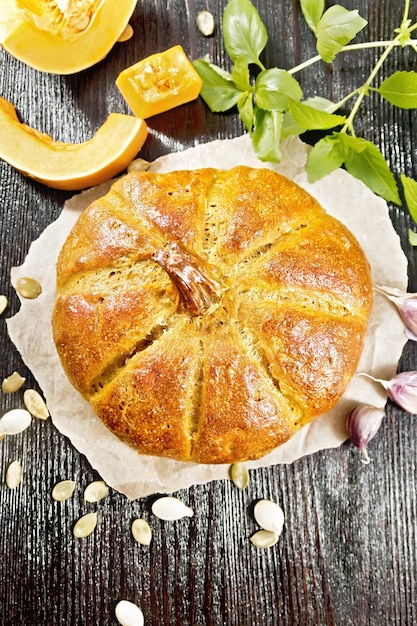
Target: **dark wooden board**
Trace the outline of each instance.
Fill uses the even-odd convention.
[[[150,519],[150,497],[131,502],[114,490],[99,506],[99,524],[94,534],[82,542],[73,538],[72,527],[80,514],[95,507],[82,502],[82,488],[99,476],[50,421],[35,421],[28,431],[0,442],[0,623],[8,626],[116,624],[114,609],[118,599],[127,598],[141,605],[147,625],[208,626],[272,626],[284,624],[306,626],[388,626],[417,624],[417,419],[388,403],[386,418],[371,447],[372,463],[361,464],[357,450],[349,444],[300,459],[294,463],[252,471],[250,486],[241,493],[227,480],[193,487],[176,494],[195,510],[195,516],[169,525],[152,517],[154,537],[149,549],[135,544],[130,535],[131,520],[140,515]],[[209,8],[220,25],[225,0],[140,0],[132,19],[135,35],[129,43],[117,44],[105,60],[94,67],[72,77],[41,74],[0,51],[0,94],[14,103],[22,121],[65,142],[87,140],[112,111],[129,112],[114,82],[120,71],[142,57],[180,43],[192,59],[208,54],[215,63],[228,66],[219,27],[213,37],[206,39],[197,30],[194,19],[199,10]],[[27,179],[1,161],[0,166],[0,240],[1,262],[0,292],[9,296],[9,307],[0,319],[0,379],[17,370],[27,378],[26,386],[38,386],[8,337],[5,318],[17,312],[19,304],[10,282],[10,268],[23,262],[31,242],[57,217],[70,193],[55,191]],[[238,136],[245,132],[236,114],[215,115],[200,100],[149,120],[150,135],[140,155],[148,159],[214,139]],[[379,144],[397,177],[400,172],[417,177],[417,129],[415,111],[397,110],[372,95],[357,117],[357,133]],[[288,69],[315,54],[314,40],[304,21],[297,0],[255,0],[270,35],[264,58],[266,65]],[[331,67],[320,63],[298,76],[306,96],[318,94],[337,101],[364,81],[376,61],[378,50],[346,53]],[[403,3],[397,0],[342,0],[344,7],[357,10],[370,24],[357,40],[389,38],[402,19]],[[265,497],[279,501],[287,517],[281,540],[272,550],[259,551],[248,540],[257,527],[252,516],[253,501]],[[411,221],[403,209],[390,207],[391,217],[409,261],[410,290],[417,290],[416,257],[406,238]],[[50,498],[53,485],[64,477],[78,480],[77,493],[67,503],[56,503]],[[415,54],[398,49],[383,68],[382,77],[395,70],[415,68]],[[5,485],[6,467],[17,457],[24,465],[24,480],[18,489],[11,491]],[[401,370],[417,369],[416,345],[409,341],[399,364]],[[21,403],[21,392],[14,396],[1,394],[2,412]],[[410,3],[415,18],[417,2]]]

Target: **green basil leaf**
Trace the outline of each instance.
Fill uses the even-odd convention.
[[[331,173],[342,165],[344,161],[344,148],[340,138],[340,132],[333,135],[325,137],[315,144],[310,152],[307,163],[307,168],[308,180],[312,183]]]
[[[255,107],[254,112],[254,128],[252,136],[252,143],[256,154],[261,161],[279,162],[281,159],[281,133],[283,113],[276,111],[266,111]]]
[[[226,111],[236,105],[241,92],[236,87],[230,76],[230,79],[225,77],[225,72],[218,72],[218,67],[204,60],[196,60],[192,63],[194,67],[203,81],[203,85],[200,94],[202,98],[213,112],[221,112]]]
[[[283,115],[283,119],[281,133],[281,141],[291,136],[297,136],[305,132],[305,129],[300,126],[295,122],[290,113],[287,110]]]
[[[354,145],[350,138],[344,133],[340,133],[340,137],[345,145],[346,150],[345,165],[347,171],[360,180],[374,192],[382,197],[387,201],[400,205],[401,201],[399,196],[398,189],[395,179],[387,163],[382,154],[376,145],[364,139],[355,138],[355,144],[362,147],[361,151],[356,151],[351,147]]]
[[[310,29],[317,35],[317,28],[321,17],[324,11],[325,5],[324,0],[300,0],[301,8],[305,19]]]
[[[410,228],[408,231],[408,237],[409,243],[413,246],[417,246],[417,233],[413,232]]]
[[[417,108],[417,73],[413,71],[398,71],[393,74],[384,80],[380,86],[376,91],[389,102],[395,106],[405,109]]]
[[[257,106],[265,110],[285,111],[288,107],[288,103],[289,99],[300,100],[303,94],[300,86],[297,80],[292,77],[287,71],[277,68],[273,68],[261,72],[256,78],[255,87],[255,97]]]
[[[243,57],[239,57],[235,62],[232,71],[232,79],[234,83],[238,89],[244,92],[253,90],[250,81],[250,75],[249,68],[247,62]]]
[[[252,92],[245,92],[240,95],[237,104],[238,111],[241,118],[248,132],[251,132],[253,127],[253,110],[254,110]]]
[[[333,128],[336,126],[343,124],[346,119],[345,116],[330,114],[324,111],[319,110],[301,102],[297,102],[290,100],[288,104],[289,111],[295,122],[306,130],[320,130]]]
[[[359,15],[357,10],[350,11],[338,5],[334,5],[327,9],[321,18],[317,27],[317,49],[321,57],[325,62],[331,63],[339,51],[357,35],[357,33],[367,25],[367,21]]]
[[[225,47],[230,57],[234,61],[241,56],[249,63],[260,64],[259,57],[265,47],[268,40],[268,36],[266,28],[261,19],[257,10],[249,0],[230,0],[224,11],[222,27]]]
[[[413,220],[417,223],[417,181],[411,178],[407,177],[402,173],[400,177],[403,188],[405,199],[407,204],[408,210]]]
[[[324,111],[328,113],[334,113],[339,106],[326,98],[319,96],[314,96],[310,97],[303,101],[303,103],[309,106],[318,110]]]

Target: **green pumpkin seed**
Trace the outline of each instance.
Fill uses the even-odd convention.
[[[20,277],[16,283],[16,290],[18,294],[24,298],[31,299],[37,298],[41,294],[42,290],[40,283],[36,279],[29,277]]]
[[[52,498],[56,501],[66,501],[71,497],[75,490],[76,482],[72,480],[63,480],[55,485],[52,491]]]
[[[130,164],[128,165],[127,170],[128,173],[135,172],[140,172],[147,171],[149,168],[151,163],[148,161],[144,159],[140,158],[135,158],[137,159],[132,160]]]

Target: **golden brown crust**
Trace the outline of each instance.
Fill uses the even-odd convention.
[[[52,321],[54,338],[61,361],[71,383],[87,398],[103,422],[122,439],[144,453],[203,463],[228,463],[261,457],[291,437],[299,427],[331,409],[341,396],[358,366],[372,304],[372,286],[369,266],[354,236],[339,222],[327,214],[313,198],[294,183],[268,169],[253,169],[242,166],[225,171],[210,169],[156,174],[147,172],[127,175],[116,182],[105,197],[93,203],[80,217],[64,245],[57,263],[57,298]]]

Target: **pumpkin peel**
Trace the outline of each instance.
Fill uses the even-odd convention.
[[[0,18],[0,44],[13,56],[28,65],[40,71],[59,74],[72,74],[88,68],[105,58],[124,31],[134,11],[137,0],[84,0],[80,3],[73,0],[69,0],[65,9],[60,9],[56,2],[29,2],[25,0],[3,0]]]
[[[142,119],[120,113],[111,113],[92,138],[83,143],[75,144],[56,141],[48,135],[34,129],[19,121],[14,106],[8,101],[0,97],[0,131],[2,138],[0,146],[0,157],[24,175],[56,189],[69,190],[79,190],[99,184],[122,172],[138,153],[146,140],[148,132],[146,124]]]

